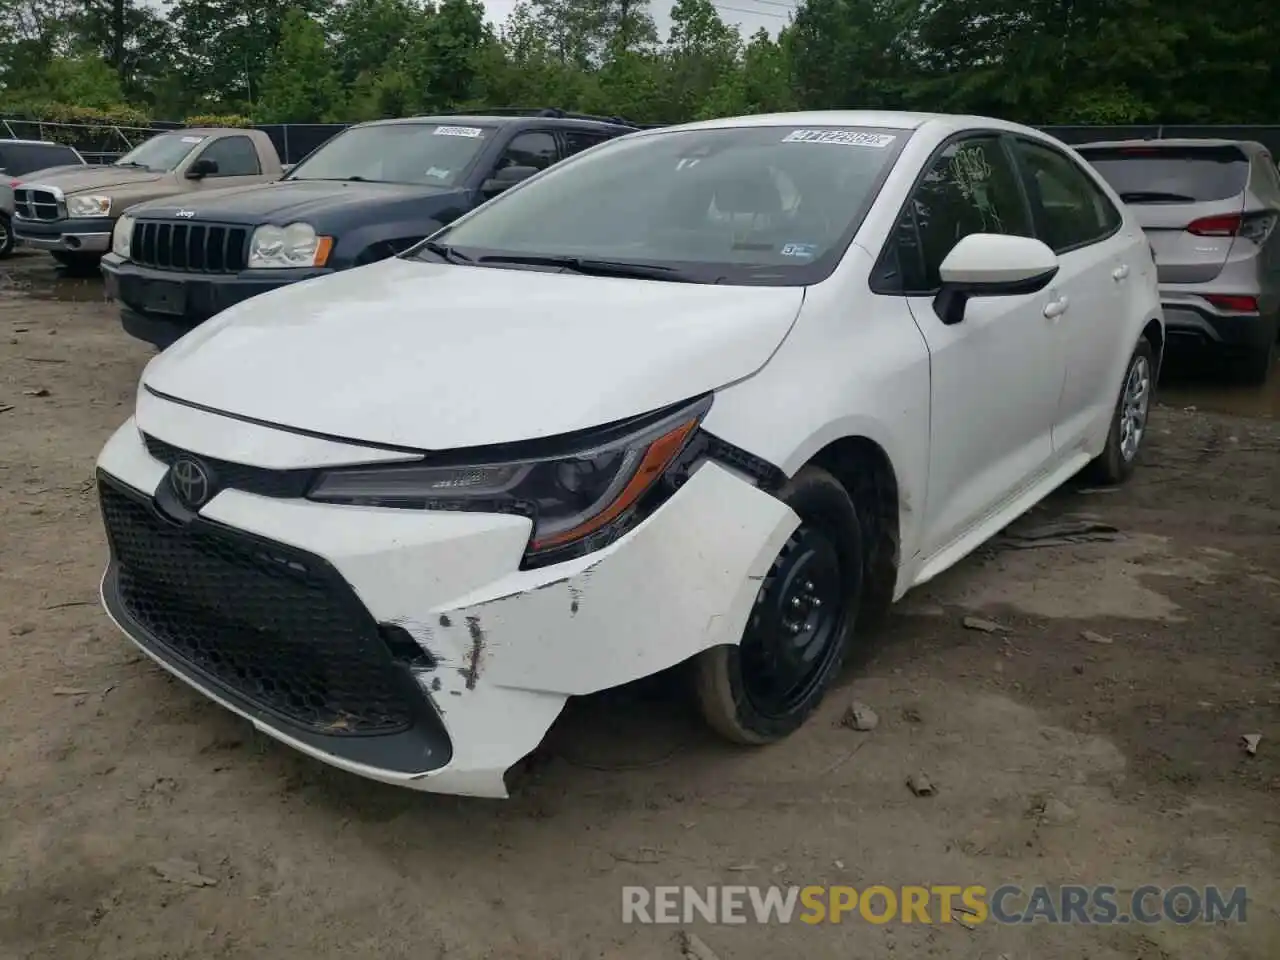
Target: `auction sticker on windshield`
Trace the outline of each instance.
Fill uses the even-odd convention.
[[[886,147],[896,140],[896,135],[870,133],[845,130],[800,129],[793,131],[783,138],[782,142],[828,143],[857,146]]]
[[[181,142],[184,143],[195,144],[203,141],[204,137],[196,136],[185,136],[181,138]]]
[[[452,136],[470,138],[479,138],[484,134],[481,128],[456,126],[447,126],[443,125],[436,127],[433,133],[438,136]]]

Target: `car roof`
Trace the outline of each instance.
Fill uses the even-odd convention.
[[[645,132],[659,134],[666,131],[765,126],[836,126],[916,130],[928,128],[941,136],[973,128],[1033,135],[1044,139],[1046,135],[1042,132],[1026,126],[985,116],[879,110],[828,110],[763,114],[703,121],[662,128]]]
[[[9,145],[55,147],[64,147],[67,149],[75,149],[68,145],[46,140],[16,139],[0,138],[0,146]]]
[[[1072,145],[1077,149],[1153,148],[1220,147],[1236,147],[1248,153],[1269,153],[1268,147],[1258,141],[1215,138],[1162,138],[1160,139],[1138,139],[1103,141],[1092,141]]]
[[[549,124],[564,128],[599,129],[603,127],[627,131],[637,129],[630,124],[602,119],[597,120],[568,117],[525,115],[498,115],[477,113],[469,115],[447,114],[385,119],[352,125],[358,127],[433,123],[451,125],[482,125],[489,126],[534,125],[542,126]]]

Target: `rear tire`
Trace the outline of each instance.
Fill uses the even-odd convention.
[[[6,214],[0,214],[0,260],[6,259],[11,256],[15,246],[15,239],[13,233],[11,220]]]
[[[1238,378],[1245,383],[1255,385],[1265,384],[1275,363],[1277,355],[1277,342],[1273,340],[1264,347],[1255,347],[1242,357],[1238,362],[1236,368]]]
[[[854,625],[864,579],[865,547],[857,509],[845,488],[827,471],[811,465],[800,470],[778,495],[799,515],[801,523],[780,551],[761,585],[739,646],[719,646],[703,652],[693,662],[697,703],[711,728],[736,743],[763,744],[783,739],[800,727],[821,702],[830,683],[839,673]]]
[[[1133,473],[1147,430],[1151,402],[1154,394],[1156,371],[1153,347],[1144,336],[1139,342],[1126,368],[1119,395],[1114,409],[1106,445],[1102,454],[1089,464],[1087,472],[1092,481],[1107,485],[1115,485],[1125,482]]]

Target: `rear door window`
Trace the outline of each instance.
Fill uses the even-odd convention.
[[[1249,160],[1242,150],[1231,145],[1170,147],[1140,145],[1096,149],[1078,148],[1080,153],[1108,182],[1126,203],[1183,203],[1220,201],[1238,196],[1246,189],[1249,172]]]

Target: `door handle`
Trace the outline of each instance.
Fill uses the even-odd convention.
[[[1067,311],[1069,304],[1067,296],[1063,295],[1054,300],[1050,301],[1044,308],[1043,312],[1045,317],[1052,319],[1056,319]]]
[[[1120,282],[1126,279],[1129,275],[1130,269],[1128,264],[1122,264],[1112,271],[1112,276],[1115,281]]]

